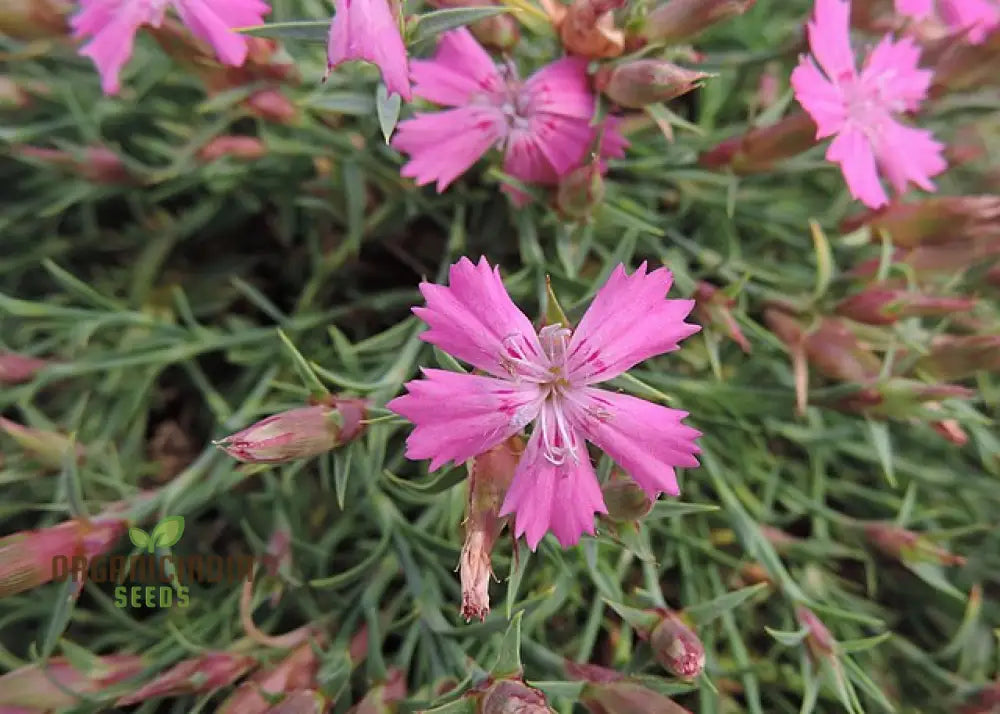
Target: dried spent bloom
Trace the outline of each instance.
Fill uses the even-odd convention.
[[[231,456],[245,463],[280,463],[317,456],[344,444],[357,437],[364,429],[366,402],[360,399],[332,399],[331,403],[293,409],[266,418],[243,430],[214,443]]]
[[[132,54],[135,35],[139,27],[144,25],[159,26],[163,21],[167,8],[172,5],[182,20],[195,36],[211,45],[222,63],[239,67],[247,57],[247,39],[232,30],[236,28],[262,24],[264,15],[270,12],[270,6],[261,0],[137,0],[81,0],[80,10],[71,19],[74,37],[80,39],[89,37],[90,41],[81,48],[80,54],[91,58],[101,77],[101,86],[105,94],[117,94],[120,89],[119,74]]]
[[[700,86],[699,82],[709,76],[705,73],[686,69],[664,60],[650,59],[639,59],[600,69],[595,78],[595,86],[619,106],[638,109],[650,104],[668,101],[694,90]]]
[[[847,298],[836,307],[837,314],[847,317],[858,322],[876,325],[887,325],[909,317],[943,316],[972,309],[978,302],[974,299],[923,295],[916,291],[872,287]]]
[[[50,364],[47,360],[37,358],[10,352],[0,352],[0,384],[7,385],[14,385],[24,383],[32,380],[37,372]]]
[[[292,651],[288,656],[270,668],[260,670],[238,687],[216,710],[216,714],[265,714],[271,710],[271,703],[275,695],[289,693],[307,688],[313,685],[319,663],[311,642],[305,642]]]
[[[625,42],[624,32],[614,26],[613,10],[624,7],[628,0],[575,0],[555,18],[563,45],[569,53],[592,59],[617,57],[622,54]]]
[[[669,0],[650,11],[640,29],[642,40],[650,42],[677,42],[695,36],[711,26],[745,13],[755,5],[756,0]]]
[[[827,160],[839,164],[851,195],[873,209],[888,204],[888,198],[879,178],[879,168],[899,194],[905,193],[909,182],[927,191],[936,190],[931,178],[948,168],[942,154],[944,146],[933,139],[931,132],[910,127],[898,122],[896,116],[917,109],[927,94],[933,72],[918,68],[920,50],[909,37],[895,42],[889,34],[868,54],[861,72],[857,71],[849,36],[850,0],[816,0],[814,16],[807,26],[812,56],[803,56],[790,77],[796,98],[818,125],[817,139],[835,136],[826,153]]]
[[[335,0],[335,12],[329,32],[327,72],[348,61],[361,60],[378,66],[388,93],[398,93],[403,100],[410,101],[412,97],[406,48],[402,38],[397,12],[398,5],[392,0]]]
[[[552,185],[584,162],[590,146],[600,137],[603,157],[623,157],[626,143],[610,120],[601,127],[590,127],[597,101],[589,88],[585,58],[567,57],[549,64],[523,82],[516,78],[513,66],[498,67],[466,28],[444,33],[432,60],[415,60],[410,64],[416,96],[453,108],[437,113],[421,113],[399,124],[391,146],[411,157],[400,173],[422,185],[435,182],[439,193],[495,146],[505,153],[503,171],[525,183]]]
[[[936,196],[910,203],[894,203],[877,211],[870,211],[846,220],[842,224],[843,231],[852,231],[867,225],[872,233],[872,239],[877,242],[882,231],[888,234],[894,246],[906,247],[981,238],[985,239],[1000,238],[1000,196],[992,195],[972,196]]]
[[[941,20],[952,33],[965,33],[968,43],[977,44],[982,42],[990,30],[1000,25],[1000,6],[992,0],[895,0],[895,8],[897,13],[919,20],[931,17],[935,17]]]
[[[253,657],[222,651],[210,651],[180,662],[156,676],[149,682],[117,700],[115,706],[120,707],[141,703],[150,699],[212,692],[220,688],[230,685],[256,666],[257,662]]]
[[[487,689],[480,702],[478,712],[482,714],[553,714],[553,710],[548,705],[543,693],[516,680],[503,679],[496,682]]]
[[[267,153],[267,147],[259,138],[251,136],[235,135],[222,135],[212,139],[199,149],[198,158],[206,162],[215,161],[227,156],[245,160],[254,160],[264,157]]]
[[[490,374],[485,376],[430,369],[423,370],[425,379],[407,383],[408,394],[392,400],[386,407],[416,424],[406,443],[408,459],[431,458],[431,471],[450,461],[461,463],[535,424],[499,515],[515,514],[515,536],[524,534],[532,551],[549,529],[565,548],[576,543],[584,532],[594,534],[594,514],[608,512],[584,440],[602,449],[654,499],[662,492],[679,495],[675,467],[696,467],[700,432],[681,423],[688,413],[592,386],[617,376],[647,358],[678,349],[678,343],[701,328],[683,321],[693,307],[693,300],[664,299],[673,277],[665,267],[647,273],[646,262],[629,276],[620,264],[597,294],[575,331],[556,323],[537,331],[507,294],[499,274],[483,257],[476,266],[466,257],[451,267],[448,287],[423,282],[420,287],[428,305],[413,310],[431,328],[422,339]]]
[[[141,657],[133,655],[106,655],[89,659],[85,672],[78,668],[80,663],[64,657],[51,657],[44,665],[30,664],[0,675],[0,711],[11,714],[65,711],[84,704],[83,698],[101,694],[106,689],[128,680],[141,673],[147,664]]]
[[[705,650],[699,638],[676,613],[665,611],[659,624],[654,627],[649,636],[650,645],[656,659],[666,670],[678,677],[685,679],[697,678],[705,666]]]
[[[806,112],[795,112],[772,124],[750,130],[745,133],[726,140],[699,156],[699,164],[708,168],[730,167],[735,174],[750,174],[770,171],[777,163],[802,153],[816,144],[817,125]]]

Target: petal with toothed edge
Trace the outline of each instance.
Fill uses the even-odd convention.
[[[608,513],[597,478],[582,439],[577,439],[579,452],[576,461],[568,457],[562,465],[556,465],[545,459],[540,430],[536,428],[521,458],[499,515],[515,514],[514,537],[525,536],[529,548],[534,552],[547,531],[551,531],[564,548],[577,543],[583,533],[594,534],[594,513]]]
[[[947,163],[943,156],[944,145],[934,139],[930,130],[912,128],[894,121],[887,121],[883,126],[875,150],[878,164],[897,192],[903,194],[911,182],[925,191],[935,191],[935,186],[930,177],[940,174],[947,168]]]
[[[843,94],[839,88],[824,77],[809,57],[803,57],[798,65],[791,73],[790,81],[795,97],[817,125],[816,139],[820,139],[833,135],[842,129],[847,115],[847,111]]]
[[[674,467],[693,468],[699,465],[696,455],[701,451],[696,442],[702,433],[682,423],[688,412],[666,407],[632,396],[595,388],[586,388],[574,394],[569,416],[577,431],[608,454],[654,500],[662,491],[674,496],[680,495]]]
[[[933,74],[930,70],[919,70],[920,49],[909,37],[895,41],[887,34],[866,58],[860,77],[861,82],[875,89],[880,100],[888,110],[896,112],[912,111],[917,109],[926,96]]]
[[[595,297],[573,334],[568,348],[566,367],[569,379],[575,383],[593,384],[615,377],[648,358],[677,349],[680,341],[698,332],[701,326],[683,322],[695,305],[693,300],[665,299],[672,283],[672,274],[664,267],[648,273],[645,261],[633,274],[627,275],[620,263]]]
[[[408,394],[393,399],[385,407],[410,420],[416,426],[407,439],[407,458],[414,460],[431,459],[429,470],[434,471],[449,461],[459,464],[493,447],[523,430],[536,416],[543,395],[536,384],[525,382],[518,384],[489,377],[451,372],[446,370],[423,369],[424,379],[406,383]]]
[[[477,94],[498,94],[505,91],[505,84],[492,59],[474,38],[466,27],[442,34],[434,58],[427,60],[414,60],[411,64],[411,77],[414,83],[414,94],[435,103],[447,106],[464,106]]]
[[[211,45],[219,58],[224,64],[236,66],[242,65],[247,55],[247,38],[232,31],[234,27],[258,25],[263,23],[263,17],[270,9],[267,4],[256,0],[214,0],[210,3],[206,0],[175,0],[174,4],[185,25],[198,37]]]
[[[490,266],[484,256],[477,265],[464,257],[450,268],[448,287],[422,282],[420,289],[426,300],[426,307],[412,309],[431,329],[422,334],[421,338],[459,359],[501,378],[511,379],[511,362],[507,361],[514,347],[526,356],[525,365],[535,364],[543,371],[549,367],[532,323],[513,302],[505,288],[498,269]]]
[[[870,208],[878,208],[888,203],[887,195],[879,180],[876,162],[872,147],[862,130],[855,126],[849,124],[832,141],[826,153],[827,160],[840,164],[849,193]]]
[[[77,37],[92,35],[92,39],[80,49],[79,54],[90,57],[100,74],[102,91],[109,96],[120,92],[119,74],[133,53],[135,34],[140,26],[162,17],[162,12],[157,15],[148,11],[138,4],[130,2],[113,7],[111,3],[97,1],[83,4],[82,11],[74,17],[72,23]]]
[[[851,4],[849,0],[816,0],[813,18],[807,25],[810,51],[831,81],[837,82],[847,76],[853,77],[857,72],[849,35]]]

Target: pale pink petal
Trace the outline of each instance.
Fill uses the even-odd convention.
[[[904,193],[911,182],[926,191],[935,191],[935,184],[929,179],[947,169],[947,163],[943,156],[944,145],[936,141],[929,130],[915,129],[890,120],[883,125],[875,151],[878,163],[891,183],[899,194]]]
[[[581,440],[576,460],[568,457],[563,464],[555,465],[546,459],[541,446],[540,430],[536,428],[520,460],[500,511],[501,516],[515,514],[514,537],[524,535],[530,549],[534,551],[546,532],[551,530],[564,548],[577,543],[583,533],[594,534],[594,513],[608,513],[589,456]]]
[[[174,0],[174,4],[182,20],[194,35],[207,42],[214,48],[220,61],[227,65],[236,66],[242,65],[246,58],[248,50],[247,38],[233,31],[234,27],[258,25],[263,23],[263,15],[270,11],[268,4],[254,0],[184,0]]]
[[[888,204],[888,198],[879,180],[873,148],[862,130],[853,124],[848,124],[845,128],[831,143],[826,153],[827,160],[840,164],[845,181],[852,196],[871,208],[876,208]]]
[[[505,91],[505,84],[493,61],[465,27],[443,34],[433,60],[414,60],[411,64],[411,77],[414,83],[414,94],[435,103],[447,106],[461,106],[467,104],[476,94],[498,94]]]
[[[681,422],[689,413],[659,405],[628,395],[587,387],[574,394],[574,403],[568,414],[575,427],[590,441],[606,452],[654,500],[662,491],[674,496],[680,495],[674,468],[678,467],[693,468],[699,465],[696,455],[701,451],[695,441],[701,436],[700,432]]]
[[[420,289],[426,300],[426,307],[416,307],[412,311],[432,329],[421,334],[422,339],[457,358],[498,377],[511,378],[512,363],[508,360],[519,350],[529,360],[538,363],[543,372],[548,365],[535,330],[530,321],[512,301],[503,284],[498,268],[491,268],[484,257],[476,265],[464,257],[450,268],[448,287],[422,282]]]
[[[109,95],[117,94],[120,90],[119,74],[132,54],[135,34],[140,26],[162,18],[162,13],[153,13],[141,3],[130,1],[113,3],[94,0],[83,4],[81,12],[72,20],[77,36],[92,35],[92,39],[80,49],[79,54],[91,58],[100,74],[102,91]]]
[[[1000,24],[1000,7],[991,0],[939,0],[941,16],[948,26],[956,31],[963,31],[968,30],[968,39],[971,44],[979,44],[985,39],[988,33]]]
[[[558,182],[558,178],[580,166],[587,153],[593,131],[586,121],[545,114],[539,114],[530,119],[526,127],[512,131],[508,143],[503,171],[524,182],[550,185]]]
[[[700,326],[683,322],[694,307],[694,300],[664,299],[672,284],[672,274],[664,267],[647,274],[645,261],[633,274],[627,276],[622,265],[617,266],[605,284],[598,292],[573,334],[568,348],[566,365],[569,377],[575,383],[593,384],[617,376],[645,359],[677,349],[679,342],[700,330]]]
[[[432,459],[428,470],[433,471],[450,461],[458,465],[477,455],[486,451],[521,431],[536,415],[543,395],[537,384],[526,382],[516,383],[488,377],[433,369],[423,369],[424,379],[406,383],[408,394],[393,399],[385,407],[412,421],[415,427],[407,439],[406,457],[413,460]]]
[[[389,94],[398,93],[406,102],[412,99],[406,50],[400,32],[399,26],[386,0],[335,0],[335,13],[331,26],[328,44],[328,68],[332,69],[347,61],[363,60],[378,66]]]
[[[798,65],[791,74],[790,81],[795,97],[817,125],[816,139],[828,137],[840,131],[844,124],[847,114],[843,92],[822,75],[811,59],[802,56]]]
[[[414,178],[419,186],[436,181],[437,191],[441,192],[502,138],[506,129],[506,123],[502,113],[493,106],[469,106],[436,113],[418,113],[414,118],[398,123],[391,145],[398,150],[410,155],[410,160],[401,170],[402,176]]]
[[[933,13],[934,7],[934,0],[895,0],[895,9],[897,13],[911,17],[915,19],[921,19],[929,16]]]
[[[897,112],[916,110],[925,98],[933,76],[932,71],[919,69],[920,48],[908,37],[895,42],[890,35],[886,35],[867,57],[860,76],[862,84],[871,87],[887,109]]]
[[[851,5],[849,0],[816,0],[813,19],[807,25],[810,50],[830,79],[835,82],[855,75],[855,62],[849,35]]]
[[[587,73],[587,61],[580,57],[567,57],[548,64],[526,80],[521,90],[522,100],[529,111],[540,112],[584,119],[588,122],[593,118],[596,100],[590,89]]]

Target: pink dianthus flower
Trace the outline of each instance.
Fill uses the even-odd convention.
[[[81,0],[81,9],[71,19],[74,37],[79,38],[91,37],[90,41],[80,49],[80,54],[91,58],[100,73],[102,89],[105,94],[115,94],[120,90],[119,73],[132,54],[135,34],[141,25],[159,27],[169,5],[173,5],[182,20],[195,36],[209,43],[214,49],[220,61],[230,66],[241,66],[248,53],[247,38],[231,31],[235,28],[262,24],[264,15],[270,13],[270,6],[262,0]]]
[[[388,93],[398,93],[403,100],[410,101],[412,97],[406,48],[403,41],[396,15],[388,0],[335,0],[335,14],[332,21],[328,41],[328,71],[345,62],[359,60],[370,62],[379,68]]]
[[[896,12],[919,20],[930,17],[937,17],[953,32],[968,32],[968,41],[974,44],[980,44],[990,31],[1000,25],[1000,6],[992,0],[895,0]]]
[[[494,146],[504,149],[504,172],[526,183],[551,185],[583,163],[596,138],[603,132],[600,150],[602,157],[622,157],[626,143],[613,120],[605,121],[602,128],[591,126],[597,100],[589,85],[586,58],[567,57],[548,64],[522,83],[512,65],[497,66],[466,28],[444,33],[432,60],[415,60],[410,64],[415,94],[432,102],[454,108],[436,113],[421,113],[399,124],[391,145],[411,156],[401,175],[414,178],[419,186],[436,181],[439,193]]]
[[[681,423],[688,414],[624,394],[595,387],[650,357],[678,349],[678,343],[701,328],[683,321],[694,307],[694,300],[664,299],[673,279],[665,267],[647,273],[645,262],[629,276],[620,264],[597,294],[575,331],[556,323],[536,330],[507,294],[498,271],[482,258],[477,266],[465,257],[450,268],[449,285],[420,284],[427,306],[413,310],[430,328],[421,338],[490,375],[486,376],[424,368],[424,379],[407,383],[408,394],[392,400],[386,407],[416,424],[406,443],[408,459],[431,459],[431,471],[450,461],[460,464],[534,425],[499,514],[515,514],[515,535],[524,534],[532,551],[549,529],[564,547],[577,543],[582,533],[594,533],[594,513],[608,513],[585,440],[604,450],[654,500],[662,492],[679,495],[675,467],[698,467],[698,431]]]
[[[896,41],[888,34],[866,57],[861,73],[857,71],[849,36],[850,0],[816,0],[814,17],[807,26],[812,57],[803,56],[790,77],[796,98],[817,124],[817,139],[836,135],[825,154],[827,159],[840,165],[850,193],[869,207],[876,208],[889,203],[879,179],[879,168],[898,193],[902,194],[910,181],[928,192],[936,189],[930,177],[945,171],[947,164],[942,155],[943,145],[935,140],[930,131],[910,127],[897,121],[896,115],[916,110],[925,97],[932,78],[932,71],[918,69],[920,51],[909,37]]]

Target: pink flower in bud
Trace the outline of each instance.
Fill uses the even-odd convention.
[[[90,558],[107,553],[126,531],[129,525],[126,520],[109,516],[99,516],[87,521],[80,519],[67,521],[44,529],[18,532],[0,539],[0,598],[28,590],[55,580],[64,580],[71,577],[82,583]]]
[[[480,702],[478,712],[482,714],[555,714],[549,706],[543,693],[521,682],[510,679],[504,679],[496,682],[487,689]]]
[[[935,68],[934,79],[929,93],[932,98],[938,98],[948,94],[971,91],[996,85],[998,78],[993,68],[1000,59],[1000,26],[991,30],[979,44],[970,44],[962,36],[951,36],[924,43],[926,48],[925,55],[928,65]]]
[[[965,445],[968,441],[968,436],[957,421],[953,419],[948,419],[931,423],[932,429],[952,443],[960,447]]]
[[[629,276],[621,264],[613,271],[574,330],[557,322],[537,331],[527,316],[514,305],[497,270],[483,258],[477,265],[464,258],[450,268],[448,287],[424,283],[420,287],[428,305],[413,310],[431,329],[421,335],[422,339],[486,372],[490,377],[425,368],[424,379],[406,383],[408,394],[388,402],[387,408],[416,423],[407,440],[406,456],[411,459],[429,459],[432,472],[450,460],[460,464],[534,425],[499,515],[515,514],[515,536],[524,534],[532,551],[550,529],[564,548],[576,544],[583,533],[594,533],[594,514],[607,512],[585,441],[591,441],[610,455],[654,500],[662,492],[679,494],[675,467],[696,467],[699,432],[681,423],[688,414],[597,386],[649,357],[678,349],[678,343],[701,328],[683,321],[693,307],[693,300],[664,299],[673,281],[665,267],[648,273],[645,262]]]
[[[981,371],[991,372],[1000,370],[1000,334],[996,335],[982,335],[960,336],[942,335],[932,341],[930,352],[918,360],[915,366],[917,370],[937,379],[950,381],[970,377]]]
[[[877,325],[887,325],[909,317],[947,316],[952,313],[970,310],[977,304],[976,299],[927,296],[915,291],[870,288],[843,301],[836,308],[837,314],[862,323]]]
[[[499,511],[516,469],[520,456],[524,450],[524,444],[520,437],[515,436],[472,459],[470,471],[465,538],[460,561],[460,576],[462,587],[461,615],[468,621],[474,618],[484,620],[490,609],[488,588],[492,572],[490,552],[508,519],[499,517]]]
[[[116,706],[123,707],[162,697],[175,697],[190,694],[198,694],[211,693],[236,681],[257,665],[257,660],[251,657],[222,651],[204,653],[193,658],[182,661],[155,677],[149,682],[117,700]]]
[[[265,89],[253,93],[246,100],[246,105],[253,114],[268,121],[284,124],[292,124],[298,116],[298,108],[278,89]]]
[[[608,512],[606,517],[613,522],[632,522],[640,520],[650,513],[654,504],[647,494],[639,485],[619,471],[614,470],[611,478],[602,488],[602,492]]]
[[[309,688],[314,684],[319,663],[311,642],[306,642],[295,649],[289,655],[272,667],[258,671],[248,680],[240,685],[216,710],[217,714],[266,714],[271,711],[271,703],[275,696]]]
[[[733,315],[731,309],[736,303],[735,299],[729,297],[724,293],[709,283],[702,281],[697,284],[695,295],[696,304],[695,313],[703,324],[724,329],[729,337],[748,355],[751,351],[751,345],[743,334],[739,325]]]
[[[650,104],[668,101],[691,91],[701,86],[700,82],[710,75],[703,72],[689,70],[664,60],[650,59],[638,59],[600,69],[594,78],[595,86],[614,102],[622,107],[638,109]]]
[[[595,208],[603,202],[606,190],[602,174],[601,162],[595,158],[592,162],[573,170],[566,176],[560,180],[556,196],[556,206],[560,213],[571,220],[584,220],[590,216]]]
[[[406,46],[403,41],[397,16],[398,6],[394,0],[335,0],[335,12],[329,32],[327,73],[347,61],[363,60],[379,67],[386,88],[390,94],[397,93],[405,102],[412,99]]]
[[[230,65],[241,65],[247,56],[247,40],[232,29],[262,24],[264,16],[270,12],[268,4],[260,0],[120,0],[82,0],[80,9],[71,20],[74,38],[91,38],[80,50],[80,54],[91,58],[96,66],[101,77],[102,90],[107,94],[117,94],[120,89],[119,73],[132,55],[135,34],[140,26],[149,25],[156,27],[162,23],[168,6],[172,5],[193,34],[212,45],[221,61]]]
[[[988,195],[973,196],[937,196],[910,203],[894,203],[884,208],[847,219],[842,223],[842,228],[846,233],[867,225],[872,233],[872,240],[878,243],[880,232],[888,233],[894,246],[910,248],[925,244],[958,242],[963,239],[991,239],[1000,238],[1000,196]]]
[[[795,112],[773,124],[750,130],[744,134],[726,140],[699,157],[699,164],[707,168],[719,168],[728,167],[738,174],[750,174],[770,171],[777,163],[802,153],[816,144],[815,136],[817,129],[815,122],[805,112]]]
[[[942,565],[964,565],[966,561],[964,557],[953,554],[930,541],[924,536],[891,523],[878,522],[866,525],[864,530],[869,542],[887,556],[900,560],[930,562]]]
[[[343,445],[357,437],[365,428],[363,421],[366,415],[366,402],[361,399],[334,399],[330,403],[294,409],[271,416],[243,430],[214,443],[231,456],[245,463],[281,463],[316,456]]]
[[[755,5],[756,0],[668,0],[650,12],[641,26],[639,42],[668,42],[673,43],[694,37],[711,26],[743,14]]]
[[[594,665],[565,662],[566,669],[571,678],[587,682],[580,696],[580,701],[591,714],[690,714],[690,712],[658,692],[652,690],[616,671]]]
[[[896,12],[919,21],[935,15],[954,33],[962,33],[972,45],[981,43],[990,31],[1000,25],[1000,7],[991,0],[895,0]]]
[[[267,149],[263,142],[256,137],[235,135],[216,136],[203,146],[198,152],[198,156],[202,161],[209,162],[228,156],[239,159],[250,160],[260,159],[267,154]]]
[[[558,8],[553,19],[558,29],[564,47],[570,53],[591,59],[616,57],[622,54],[625,42],[624,32],[615,27],[613,11],[624,7],[627,0],[574,0],[567,9],[559,5],[552,5]]]
[[[957,710],[957,714],[995,714],[1000,708],[1000,681],[982,687],[974,696],[973,700],[966,703]]]
[[[32,380],[37,372],[47,366],[50,363],[46,360],[10,352],[0,352],[0,384],[13,385],[24,383]]]
[[[837,642],[823,622],[810,610],[800,605],[796,610],[796,616],[800,626],[807,629],[806,644],[811,654],[817,661],[832,660],[837,652]]]
[[[917,109],[927,94],[933,72],[917,68],[921,50],[908,38],[896,41],[887,34],[867,57],[862,70],[858,72],[849,36],[850,0],[816,0],[813,19],[807,26],[812,56],[803,56],[791,76],[791,83],[798,101],[818,124],[817,139],[835,136],[826,153],[827,160],[839,164],[851,195],[873,208],[888,204],[888,199],[879,179],[879,167],[899,194],[903,194],[910,182],[927,191],[936,190],[931,178],[948,168],[942,156],[944,145],[934,140],[930,131],[912,128],[897,121],[896,117]]]
[[[391,707],[392,703],[404,699],[407,695],[405,674],[401,670],[394,668],[389,670],[387,680],[374,686],[361,701],[348,710],[348,714],[391,714],[395,709]]]
[[[881,371],[881,361],[872,351],[863,345],[844,321],[837,318],[827,317],[820,320],[819,326],[805,335],[805,352],[809,363],[817,368],[824,376],[839,381],[866,384],[875,379]]]
[[[75,453],[77,462],[82,463],[86,456],[85,446],[73,442],[64,434],[23,426],[0,416],[0,430],[5,433],[42,465],[52,469],[62,469],[66,455],[72,449]]]
[[[14,147],[14,153],[19,156],[38,160],[51,165],[60,167],[89,181],[100,184],[115,185],[134,183],[134,177],[116,153],[103,146],[86,147],[74,152],[25,145]]]
[[[22,711],[37,714],[44,712],[66,711],[84,704],[84,697],[92,698],[101,695],[103,691],[128,680],[141,673],[146,664],[141,657],[132,655],[93,656],[88,662],[86,670],[77,669],[79,662],[72,663],[65,657],[51,657],[44,665],[34,664],[27,665],[0,676],[0,712],[15,714]]]
[[[705,664],[705,654],[703,645],[694,631],[689,628],[678,614],[668,611],[664,611],[662,620],[653,629],[649,636],[650,645],[656,659],[667,671],[678,677],[685,679],[693,679],[701,673]]]

